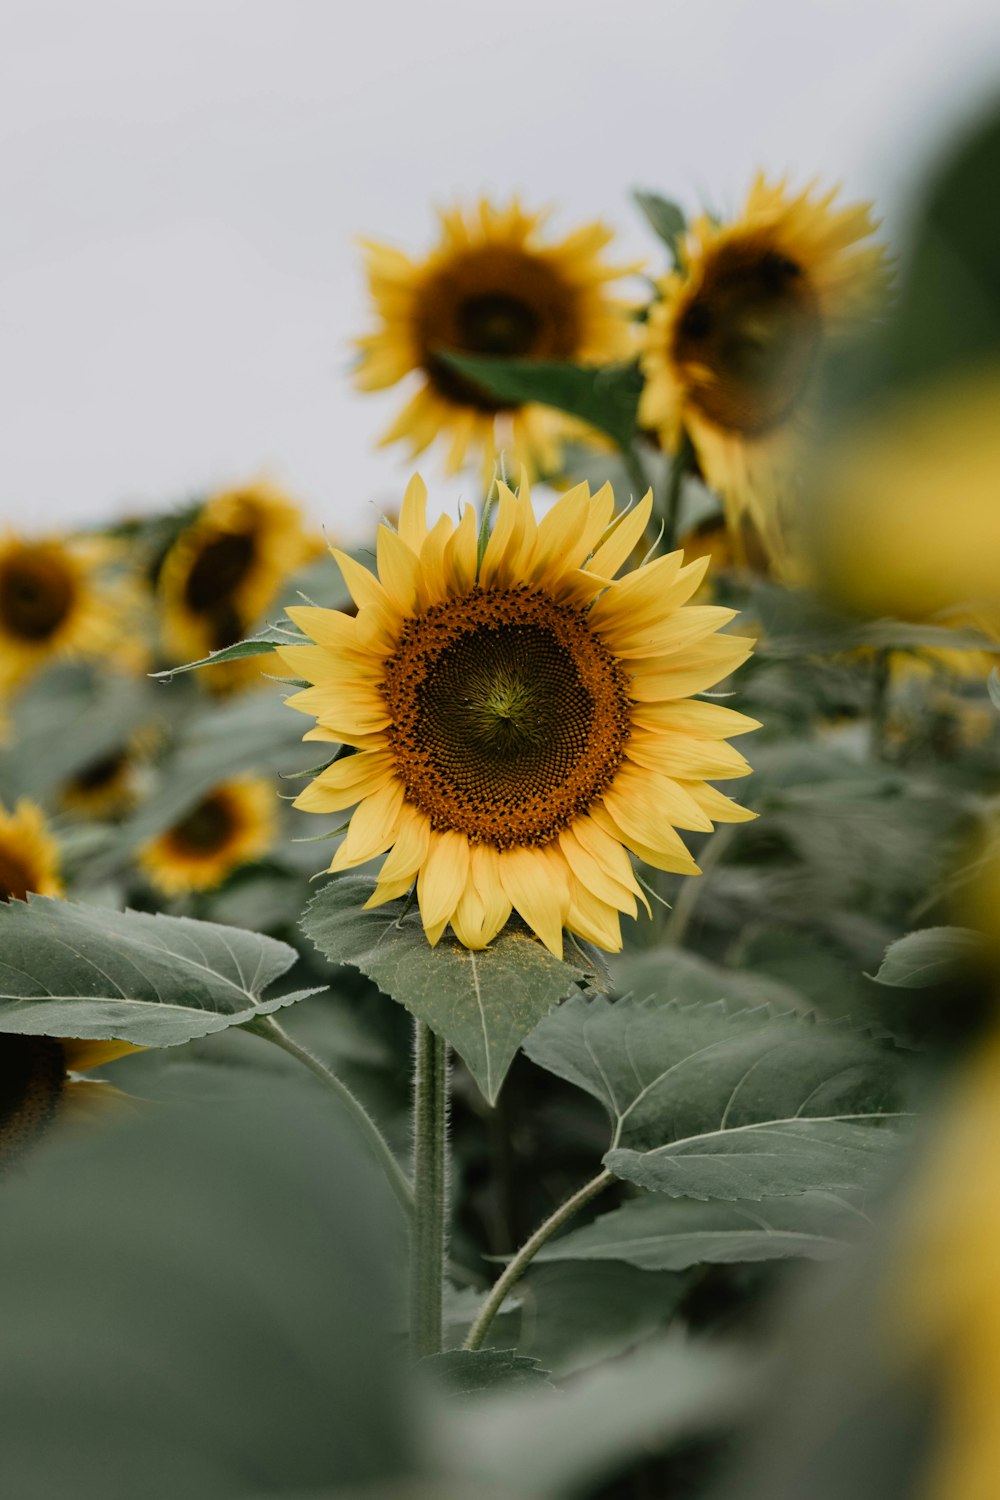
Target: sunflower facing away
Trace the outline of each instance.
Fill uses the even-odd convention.
[[[0,800],[0,903],[13,899],[24,900],[29,892],[50,896],[60,896],[63,889],[59,874],[58,847],[48,831],[42,809],[27,799],[21,799],[13,812],[7,812]]]
[[[298,507],[269,484],[261,483],[219,494],[205,504],[196,521],[181,534],[165,557],[159,579],[165,649],[171,661],[185,664],[244,639],[272,603],[279,585],[295,570],[323,550],[321,542],[305,530]],[[260,665],[252,661],[230,663],[215,669],[214,687],[230,687],[260,679]]]
[[[114,544],[101,537],[27,539],[8,532],[0,534],[0,698],[36,670],[57,659],[84,658],[109,660],[125,669],[139,669],[144,654],[130,617],[137,606],[137,597],[127,578],[112,575],[118,555]]]
[[[870,314],[887,277],[883,248],[865,243],[877,227],[866,204],[834,208],[835,191],[816,197],[811,186],[793,197],[782,182],[770,184],[760,174],[751,188],[742,216],[730,224],[716,224],[703,215],[691,224],[683,248],[683,266],[662,279],[645,328],[642,366],[646,381],[640,405],[640,424],[657,433],[666,451],[676,451],[684,433],[691,439],[704,479],[723,497],[732,524],[748,511],[772,552],[781,548],[775,501],[794,472],[809,418],[817,359],[827,341]]]
[[[377,537],[378,578],[338,550],[334,553],[358,607],[356,617],[323,608],[293,607],[288,613],[315,644],[279,648],[295,676],[314,684],[288,701],[319,720],[305,738],[345,743],[356,750],[321,771],[296,801],[298,808],[326,814],[357,805],[330,870],[345,870],[387,853],[370,906],[404,895],[414,880],[426,935],[435,944],[448,924],[467,948],[485,947],[515,910],[553,952],[560,955],[564,927],[610,951],[621,948],[619,913],[634,915],[644,898],[627,851],[664,871],[699,873],[676,829],[710,831],[714,822],[742,821],[751,814],[707,783],[750,770],[726,737],[757,727],[754,721],[721,705],[691,699],[729,674],[749,655],[751,641],[719,633],[734,611],[686,604],[701,582],[708,560],[684,566],[680,552],[663,556],[616,579],[649,522],[651,496],[616,519],[609,485],[592,497],[586,484],[571,489],[536,523],[525,481],[517,495],[501,484],[495,525],[479,564],[475,513],[468,507],[457,526],[446,516],[427,529],[425,487],[417,477],[407,487],[397,533],[383,524]]]
[[[277,826],[275,792],[267,778],[241,777],[217,785],[175,824],[141,847],[138,860],[146,875],[162,894],[172,897],[216,887],[237,867],[263,855],[273,844]]]
[[[0,1174],[54,1126],[88,1118],[124,1100],[125,1096],[108,1084],[75,1076],[142,1049],[125,1042],[68,1039],[0,1033]]]
[[[420,385],[381,441],[408,440],[412,455],[422,451],[439,435],[448,437],[447,470],[461,469],[469,449],[481,451],[484,472],[491,477],[499,443],[534,473],[549,473],[559,465],[559,436],[568,423],[552,410],[533,405],[509,406],[453,370],[440,357],[441,352],[603,364],[627,357],[635,347],[626,304],[610,298],[605,286],[636,267],[610,265],[601,255],[613,235],[601,223],[586,224],[562,240],[545,242],[540,234],[545,215],[525,213],[515,198],[505,209],[483,200],[472,214],[457,208],[441,213],[441,239],[427,258],[417,262],[397,249],[365,241],[368,280],[379,323],[376,331],[356,341],[361,352],[356,381],[363,390],[387,389],[417,371]]]

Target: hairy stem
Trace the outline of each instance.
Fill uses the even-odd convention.
[[[488,1294],[467,1336],[464,1348],[473,1351],[479,1349],[495,1317],[512,1288],[520,1278],[534,1257],[556,1231],[615,1179],[609,1171],[603,1170],[562,1204],[534,1233],[514,1256]]]
[[[336,1074],[304,1047],[294,1040],[272,1016],[260,1016],[242,1028],[275,1044],[300,1062],[344,1104],[378,1162],[399,1204],[408,1218],[413,1215],[414,1205],[413,1189],[380,1130],[361,1102]]]
[[[414,1216],[411,1242],[410,1317],[410,1342],[414,1359],[441,1352],[443,1339],[443,1287],[447,1234],[447,1146],[449,1066],[446,1042],[418,1019],[415,1023],[414,1120]]]

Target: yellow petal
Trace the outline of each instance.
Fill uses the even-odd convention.
[[[445,566],[447,583],[451,593],[458,596],[468,593],[475,584],[478,546],[477,521],[474,508],[470,505],[465,507],[460,522],[447,544],[445,552]]]
[[[684,698],[712,687],[727,677],[750,656],[756,643],[753,639],[726,635],[713,635],[674,658],[657,658],[650,662],[643,662],[630,683],[630,696],[634,701],[642,703]]]
[[[571,878],[567,926],[578,935],[604,951],[619,952],[623,946],[618,910],[602,901],[577,880]]]
[[[505,925],[511,914],[511,904],[503,889],[500,873],[499,852],[489,845],[472,845],[470,871],[472,881],[482,900],[484,908],[484,943],[491,941]]]
[[[558,842],[571,872],[579,884],[602,902],[634,916],[637,910],[635,899],[631,892],[612,878],[603,867],[576,838],[573,829],[565,829],[558,835]]]
[[[369,604],[380,606],[383,610],[391,613],[391,606],[385,591],[377,578],[364,566],[339,549],[331,548],[332,554],[337,562],[349,591],[356,604],[360,608]]]
[[[632,712],[633,723],[657,732],[665,730],[674,731],[701,739],[723,739],[743,734],[762,727],[759,722],[724,705],[696,700],[637,705]]]
[[[506,895],[517,912],[557,958],[562,958],[562,933],[568,906],[568,885],[561,856],[557,865],[556,860],[549,858],[545,849],[516,848],[500,852],[499,860],[500,877]]]
[[[413,883],[413,876],[387,882],[379,878],[375,890],[365,903],[363,909],[374,909],[393,900],[397,900],[406,895]]]
[[[89,1071],[128,1055],[146,1049],[133,1044],[117,1040],[93,1040],[69,1038],[59,1038],[59,1043],[62,1049],[64,1062],[67,1071],[78,1072]]]
[[[401,506],[398,530],[400,538],[415,554],[419,553],[428,532],[426,517],[427,495],[426,485],[419,474],[414,474],[408,483]]]
[[[383,751],[366,751],[340,758],[316,776],[295,800],[293,805],[300,810],[318,813],[332,813],[352,806],[381,788],[396,773],[393,757]]]
[[[352,817],[344,840],[337,850],[329,867],[334,872],[354,867],[385,852],[396,839],[403,801],[403,786],[394,779],[361,802]]]
[[[641,836],[634,836],[622,828],[606,807],[601,804],[595,804],[590,809],[591,817],[613,837],[624,843],[641,859],[652,867],[668,872],[691,875],[699,874],[700,870],[681,839],[672,828],[664,824],[658,831],[655,845],[644,842]]]
[[[395,532],[385,525],[380,525],[377,530],[376,548],[379,578],[393,606],[400,615],[405,617],[412,614],[415,606],[420,568],[419,558]]]
[[[685,648],[720,630],[734,618],[737,612],[733,609],[710,606],[686,606],[672,612],[666,617],[630,631],[626,629],[614,632],[614,653],[622,657],[639,659],[672,655],[683,652]]]
[[[418,809],[404,802],[395,842],[379,873],[379,882],[388,881],[394,883],[405,878],[410,883],[428,855],[431,831],[429,819]]]
[[[501,481],[498,485],[498,506],[492,532],[486,547],[480,570],[479,582],[483,588],[504,588],[514,581],[511,572],[511,561],[516,558],[521,546],[524,521],[524,508],[506,484]]]
[[[654,734],[634,728],[626,747],[626,757],[637,765],[683,780],[705,780],[728,779],[748,774],[751,768],[745,758],[732,746],[721,740],[698,740],[685,735],[671,734]]]
[[[653,500],[652,492],[650,489],[639,503],[621,517],[610,536],[598,547],[587,566],[589,571],[604,578],[613,578],[635,550],[649,523]]]
[[[427,857],[418,875],[417,891],[421,914],[426,932],[441,922],[448,923],[458,905],[469,875],[469,846],[467,837],[454,830],[431,834]]]
[[[754,820],[758,815],[753,811],[735,802],[713,787],[702,782],[689,783],[687,788],[692,798],[714,822],[736,823]]]

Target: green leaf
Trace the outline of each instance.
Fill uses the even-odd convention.
[[[461,1349],[448,1351],[422,1359],[418,1367],[446,1385],[451,1394],[458,1396],[473,1396],[498,1388],[506,1390],[552,1388],[547,1372],[542,1369],[537,1359],[521,1355],[512,1349],[490,1349],[474,1351]]]
[[[0,903],[0,1030],[10,1033],[100,1039],[114,1038],[145,1046],[170,1046],[250,1021],[317,992],[314,988],[264,999],[264,993],[299,957],[288,944],[248,931],[185,918],[106,910],[33,895],[25,902]]]
[[[207,1497],[341,1493],[414,1471],[419,1462],[391,1326],[404,1259],[394,1211],[348,1120],[329,1096],[284,1079],[260,1076],[251,1099],[219,1094],[210,1102],[134,1112],[118,1128],[80,1130],[61,1144],[54,1136],[22,1172],[4,1181],[4,1228],[0,1249],[0,1435],[5,1492],[18,1500]],[[53,1440],[53,1409],[58,1409],[59,1440]]]
[[[595,1096],[607,1109],[615,1130],[605,1165],[618,1176],[672,1196],[706,1199],[757,1199],[815,1188],[840,1190],[862,1186],[878,1176],[896,1131],[872,1127],[899,1124],[900,1065],[893,1055],[841,1027],[818,1027],[807,1017],[773,1014],[768,1008],[730,1012],[723,1003],[680,1004],[658,999],[609,1001],[577,997],[540,1023],[524,1048],[533,1060]]]
[[[636,190],[632,196],[651,227],[667,247],[671,254],[675,267],[680,265],[682,259],[680,246],[686,227],[685,215],[678,205],[655,193]]]
[[[211,653],[207,657],[185,664],[149,674],[158,680],[169,681],[177,675],[204,667],[208,667],[274,652],[277,646],[293,644],[300,637],[289,630],[283,630],[279,627],[269,627],[251,637]]]
[[[546,1245],[538,1254],[537,1261],[623,1261],[646,1270],[680,1271],[701,1264],[726,1264],[798,1257],[823,1260],[842,1254],[869,1224],[864,1213],[846,1198],[828,1192],[810,1191],[748,1203],[642,1196]]]
[[[304,932],[332,962],[357,966],[385,992],[448,1041],[462,1057],[490,1105],[495,1103],[507,1072],[525,1036],[559,1002],[589,981],[587,972],[556,959],[528,932],[509,927],[483,951],[473,953],[448,935],[433,950],[427,942],[418,911],[397,900],[369,912],[361,909],[374,889],[374,880],[349,876],[328,883],[307,907],[301,923]]]
[[[984,941],[981,935],[973,930],[949,926],[939,926],[913,932],[889,945],[874,979],[884,985],[912,989],[922,989],[954,980],[983,958]]]
[[[621,448],[629,448],[636,435],[638,403],[642,388],[642,379],[636,364],[586,366],[554,361],[505,359],[489,356],[471,356],[440,350],[437,357],[502,401],[514,404],[539,403],[568,413],[607,433]]]
[[[773,1005],[785,1010],[805,1009],[805,1002],[800,994],[790,986],[769,975],[729,969],[702,956],[673,946],[666,946],[614,956],[610,965],[616,992],[622,994],[630,992],[641,999],[653,994],[663,1000],[678,1000],[683,1002],[725,1000],[731,1007]]]

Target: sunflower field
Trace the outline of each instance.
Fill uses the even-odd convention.
[[[263,1500],[998,1500],[1000,1488],[1000,1041],[995,1011],[1000,919],[1000,116],[954,140],[922,188],[905,243],[888,243],[875,205],[851,202],[831,184],[757,175],[729,218],[648,190],[633,195],[649,254],[629,262],[599,219],[560,233],[515,195],[448,205],[431,240],[361,246],[370,300],[358,309],[354,381],[385,407],[399,499],[355,545],[317,528],[277,484],[262,479],[72,534],[5,522],[0,549],[0,1475],[9,1500]],[[443,473],[464,474],[470,500],[453,509],[435,495]]]

